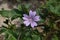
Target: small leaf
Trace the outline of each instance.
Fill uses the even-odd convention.
[[[52,39],[53,40],[58,40],[58,38],[55,34]]]
[[[17,40],[14,36],[10,35],[9,36],[7,40]]]

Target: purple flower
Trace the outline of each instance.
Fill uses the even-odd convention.
[[[37,26],[37,23],[36,22],[40,20],[39,17],[41,17],[36,15],[36,11],[34,11],[30,10],[29,12],[29,16],[25,14],[23,15],[24,17],[23,18],[24,22],[23,23],[27,26],[31,25],[32,29],[34,26]]]

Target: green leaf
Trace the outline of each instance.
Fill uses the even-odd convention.
[[[18,37],[18,33],[17,32],[12,30],[8,30],[7,32],[12,35],[16,38]]]
[[[7,40],[17,40],[14,36],[10,35],[9,36]]]
[[[55,34],[52,39],[53,40],[58,40],[58,38]]]
[[[6,31],[6,28],[1,28],[0,30],[0,34]]]
[[[16,13],[12,11],[2,10],[2,11],[1,15],[5,17],[11,17],[15,15],[16,15]]]
[[[42,37],[36,30],[31,33],[32,40],[42,40]]]
[[[53,0],[49,0],[46,2],[46,6],[48,9],[49,10],[55,14],[59,16],[60,16],[60,1],[58,0],[59,1],[55,0],[51,1]]]
[[[40,36],[38,35],[32,35],[32,39],[35,40],[41,40]]]
[[[10,10],[9,11],[7,10],[2,10],[0,14],[5,17],[12,17],[10,18],[15,17],[22,17],[20,16],[24,13],[23,12],[18,10],[19,9],[14,9]]]

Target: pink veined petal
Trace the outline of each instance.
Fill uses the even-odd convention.
[[[27,26],[29,26],[30,22],[28,21],[24,21],[23,23]]]
[[[36,15],[36,11],[34,11],[30,10],[29,12],[29,16],[35,16]]]
[[[28,20],[28,18],[24,17],[23,16],[23,20]]]
[[[31,27],[34,28],[34,26],[37,26],[37,23],[33,21],[32,23],[31,21]]]
[[[29,12],[29,15],[33,15],[31,14],[33,13],[31,9]]]
[[[23,15],[24,17],[28,17],[28,15],[24,14]]]
[[[33,11],[33,15],[35,16],[36,15],[36,11]]]
[[[35,16],[34,19],[34,21],[39,21],[40,20],[40,16]]]

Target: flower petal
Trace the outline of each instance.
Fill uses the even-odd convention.
[[[37,26],[37,23],[33,21],[32,23],[31,21],[31,27],[34,28],[34,26]]]
[[[34,11],[30,10],[29,12],[29,16],[35,16],[36,15],[36,11]]]
[[[33,15],[35,16],[36,15],[36,11],[33,11]]]
[[[28,20],[28,18],[24,17],[23,16],[23,20]]]
[[[29,12],[29,15],[33,15],[31,14],[33,13],[31,9]]]
[[[23,15],[24,17],[28,17],[28,15],[24,14]]]
[[[40,19],[39,20],[40,16],[35,16],[34,19],[34,21],[39,21]]]
[[[27,26],[30,24],[30,23],[31,22],[27,21],[22,22]]]

